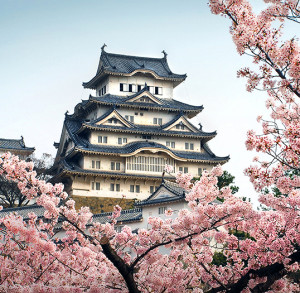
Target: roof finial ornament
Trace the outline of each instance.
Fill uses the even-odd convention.
[[[101,51],[104,52],[105,52],[105,47],[106,47],[108,46],[104,43],[102,47],[101,46]]]
[[[201,123],[198,123],[199,127],[199,130],[202,131],[202,127],[203,127]]]
[[[165,60],[166,59],[168,54],[167,54],[165,50],[163,50],[162,52],[164,55]]]
[[[65,116],[67,116],[68,112],[69,114],[68,109],[65,113]]]

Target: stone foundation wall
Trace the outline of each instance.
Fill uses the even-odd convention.
[[[112,212],[115,205],[117,205],[121,206],[123,210],[128,209],[134,208],[134,200],[132,199],[117,198],[101,197],[94,197],[76,196],[72,196],[72,199],[75,200],[75,207],[78,211],[81,207],[86,206],[90,207],[91,213],[96,214],[106,212]]]

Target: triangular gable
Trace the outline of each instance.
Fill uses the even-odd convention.
[[[96,122],[97,125],[101,125],[120,126],[120,124],[123,126],[128,127],[132,127],[130,123],[122,116],[115,110],[108,115],[102,119]]]
[[[160,200],[162,199],[167,200],[168,198],[173,200],[174,198],[178,197],[178,195],[174,193],[165,187],[165,186],[162,185],[158,187],[158,188],[148,199],[143,202],[147,203],[146,202],[150,204],[153,201]]]
[[[160,100],[159,100],[149,92],[145,90],[139,94],[138,94],[132,98],[127,100],[127,102],[139,102],[143,103],[160,104],[158,105],[162,104]]]
[[[178,131],[187,131],[194,132],[198,132],[200,131],[183,116],[181,116],[175,121],[171,124],[164,128],[163,129],[163,130]],[[176,126],[179,125],[184,127],[184,129],[181,127],[177,128]]]

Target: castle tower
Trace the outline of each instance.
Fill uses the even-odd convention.
[[[208,170],[218,164],[222,164],[228,161],[230,157],[218,157],[208,147],[207,142],[216,136],[216,132],[205,132],[193,125],[189,120],[201,112],[204,107],[190,105],[173,99],[173,89],[186,79],[186,74],[175,74],[170,70],[165,51],[163,58],[153,58],[132,56],[109,53],[105,51],[103,45],[98,68],[96,74],[90,81],[83,83],[84,88],[94,89],[96,94],[81,102],[75,106],[74,113],[70,115],[66,113],[60,142],[55,144],[57,151],[55,163],[56,174],[52,180],[64,183],[71,195],[76,196],[107,198],[122,198],[123,194],[128,199],[144,200],[155,191],[156,187],[160,186],[162,173],[166,164],[172,165],[175,171],[190,173],[197,178],[204,169]],[[166,174],[168,180],[175,180],[170,175]]]

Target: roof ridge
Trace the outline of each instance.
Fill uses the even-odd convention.
[[[150,59],[159,60],[163,61],[164,57],[160,58],[156,57],[147,57],[132,55],[125,54],[111,53],[105,51],[102,53],[106,53],[104,54],[114,56],[128,58],[147,59]]]

